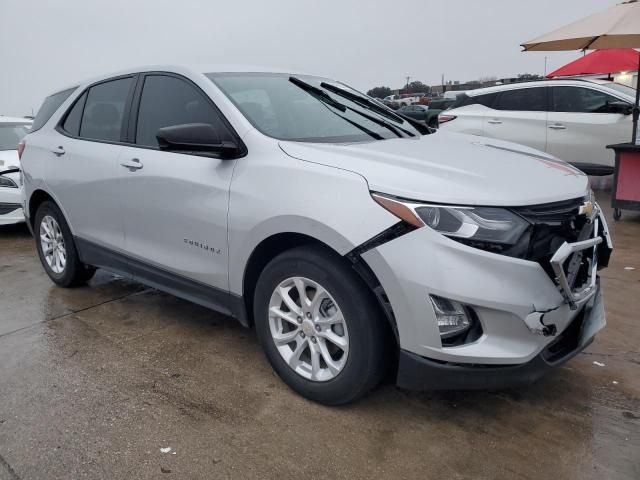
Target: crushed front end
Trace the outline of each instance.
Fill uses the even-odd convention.
[[[360,253],[380,281],[394,316],[401,348],[397,380],[399,386],[412,389],[495,388],[530,383],[552,368],[568,360],[585,348],[605,325],[604,310],[597,272],[608,264],[612,249],[611,239],[605,219],[598,205],[589,196],[566,201],[507,209],[522,222],[516,235],[501,244],[487,241],[480,235],[470,238],[449,236],[432,228],[417,228]],[[420,204],[411,204],[412,210],[420,213]],[[499,220],[496,212],[484,215]]]

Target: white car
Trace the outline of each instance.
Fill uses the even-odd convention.
[[[449,90],[451,91],[447,91],[443,94],[443,98],[448,99],[457,99],[457,97],[468,92],[468,90]]]
[[[28,132],[32,123],[29,119],[0,116],[0,225],[6,225],[24,222],[24,216],[21,203],[20,164],[18,153],[18,144]]]
[[[615,154],[605,146],[630,140],[632,132],[632,112],[635,92],[632,88],[609,81],[572,79],[568,80],[552,80],[504,85],[470,91],[459,98],[452,108],[439,116],[440,128],[448,130],[506,140],[541,150],[570,163],[589,174],[611,174]]]
[[[393,371],[397,385],[410,389],[493,388],[529,383],[583,350],[606,324],[597,271],[607,265],[612,247],[605,220],[582,172],[541,152],[505,142],[449,133],[436,133],[416,120],[400,116],[340,82],[323,77],[252,68],[173,66],[136,68],[88,80],[47,97],[24,143],[22,160],[26,214],[44,270],[56,284],[68,287],[86,282],[100,267],[235,317],[246,326],[253,326],[274,369],[291,388],[308,398],[331,405],[354,401]],[[242,368],[252,368],[251,361],[238,358]]]

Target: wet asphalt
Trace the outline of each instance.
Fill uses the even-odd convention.
[[[311,403],[291,392],[272,372],[251,330],[243,329],[235,320],[100,271],[87,287],[68,290],[55,287],[41,269],[29,232],[24,227],[0,227],[0,480],[33,479],[138,479],[299,478],[596,479],[640,480],[640,213],[625,212],[622,222],[609,221],[616,249],[609,268],[601,272],[608,326],[585,352],[529,388],[492,392],[405,392],[387,383],[353,406],[330,408]],[[601,204],[610,203],[601,195]]]

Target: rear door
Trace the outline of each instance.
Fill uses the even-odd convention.
[[[485,136],[513,142],[544,151],[547,143],[547,121],[548,87],[528,87],[501,91],[493,103],[492,109],[487,111],[484,116],[483,129]]]
[[[631,136],[631,115],[624,115],[620,113],[611,113],[610,103],[622,100],[594,88],[573,86],[553,86],[552,91],[552,107],[548,117],[548,142],[547,151],[559,158],[578,165],[583,164],[614,166],[614,152],[606,149],[606,145],[628,141]]]
[[[224,292],[228,291],[227,215],[229,189],[235,160],[224,160],[210,156],[171,152],[159,150],[156,134],[161,127],[193,123],[213,124],[223,140],[233,139],[234,132],[207,95],[186,78],[171,74],[153,73],[142,75],[132,113],[132,128],[129,133],[129,141],[133,144],[124,147],[118,166],[119,185],[118,194],[122,198],[126,249],[135,275],[140,275],[148,283],[163,283],[165,287],[177,281],[175,288],[183,291],[187,288],[198,289],[198,285],[212,286]],[[170,272],[169,277],[160,272]]]
[[[127,116],[136,76],[125,76],[95,84],[81,94],[62,118],[60,125],[47,138],[50,159],[45,181],[56,196],[76,236],[112,250],[122,250],[124,243],[121,202],[117,192],[118,175],[117,162],[122,149],[121,144],[125,129],[124,120]]]

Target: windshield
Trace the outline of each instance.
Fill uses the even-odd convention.
[[[24,124],[12,124],[0,123],[0,150],[17,150],[18,144],[29,131],[29,126]]]
[[[625,94],[634,98],[636,93],[635,89],[623,84],[611,82],[604,85],[607,87],[618,92]]]
[[[207,75],[235,105],[254,127],[266,135],[283,140],[332,143],[359,142],[421,135],[410,124],[376,102],[373,110],[364,103],[374,101],[346,85],[331,80],[310,76],[269,73],[212,73]]]

